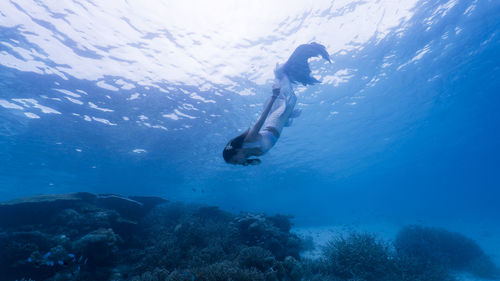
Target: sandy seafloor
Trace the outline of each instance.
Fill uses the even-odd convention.
[[[324,245],[333,238],[354,232],[361,233],[370,233],[374,234],[380,239],[387,242],[393,241],[399,230],[406,225],[384,222],[368,223],[344,224],[325,226],[303,227],[299,226],[292,229],[293,232],[304,238],[311,237],[315,245],[314,249],[302,253],[302,257],[316,259],[320,254]],[[460,233],[472,239],[480,245],[484,252],[491,257],[494,262],[498,265],[500,264],[500,224],[495,221],[463,221],[450,221],[445,223],[433,224],[426,224],[422,222],[408,223],[409,224],[417,224],[425,226],[443,228],[447,230]],[[465,273],[455,273],[459,281],[492,281],[489,279],[483,279],[475,277]]]

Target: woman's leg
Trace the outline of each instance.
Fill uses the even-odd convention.
[[[274,128],[280,135],[283,128],[287,122],[289,117],[293,111],[296,103],[296,95],[292,92],[287,95],[280,95],[276,101],[273,108],[271,112],[268,116],[263,126],[264,128],[269,127]]]

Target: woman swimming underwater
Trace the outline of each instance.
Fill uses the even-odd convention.
[[[292,88],[292,84],[299,82],[305,85],[311,85],[320,82],[312,77],[308,62],[309,58],[319,55],[330,62],[329,56],[324,46],[313,42],[314,43],[300,45],[292,54],[286,63],[282,65],[277,65],[274,72],[275,76],[275,83],[272,90],[272,95],[267,101],[263,112],[257,122],[247,131],[229,141],[223,151],[223,157],[226,162],[231,164],[250,165],[257,165],[261,163],[260,159],[250,157],[263,155],[267,152],[274,146],[278,139],[284,126],[291,122],[293,114],[298,115],[294,109],[297,99]]]

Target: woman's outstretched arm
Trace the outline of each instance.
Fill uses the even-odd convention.
[[[244,141],[251,142],[255,141],[261,128],[263,125],[271,109],[274,102],[278,96],[280,92],[280,90],[279,86],[274,85],[276,86],[273,86],[273,93],[271,97],[267,102],[263,112],[260,117],[259,119],[249,131],[247,135],[244,140]]]

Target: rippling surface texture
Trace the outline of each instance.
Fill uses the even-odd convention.
[[[299,224],[388,220],[397,222],[496,218],[499,214],[500,98],[500,2],[491,0],[419,1],[415,0],[345,1],[167,1],[89,1],[4,0],[0,5],[0,199],[7,199],[31,194],[82,191],[108,193],[160,195],[167,198],[216,204],[230,210],[245,210],[289,213],[295,215]],[[261,166],[238,167],[225,164],[220,154],[228,140],[247,128],[257,119],[270,92],[275,64],[284,62],[298,45],[315,41],[324,44],[332,59],[331,64],[319,59],[310,59],[313,75],[323,83],[309,87],[297,86],[297,107],[303,111],[291,127],[285,129],[275,148],[263,157]]]

